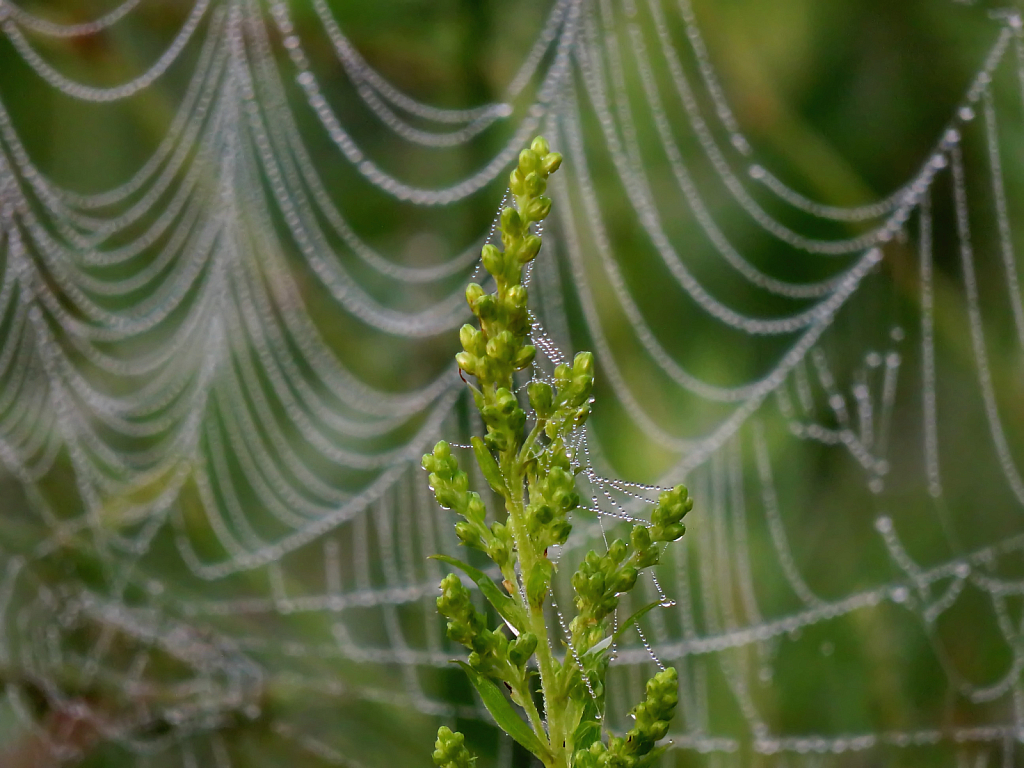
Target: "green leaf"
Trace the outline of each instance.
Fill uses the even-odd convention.
[[[594,708],[592,706],[587,708],[581,721],[575,731],[573,740],[575,750],[583,750],[588,749],[590,745],[601,738],[601,724],[595,718]]]
[[[515,711],[509,701],[495,683],[481,674],[464,662],[455,661],[465,670],[487,709],[499,727],[517,742],[544,762],[550,759],[548,750],[531,728]]]
[[[653,609],[664,605],[664,602],[659,600],[644,606],[629,617],[625,621],[613,635],[613,640],[617,640],[623,633],[627,629],[634,624],[644,615]]]
[[[508,496],[507,485],[493,456],[481,438],[473,435],[471,442],[478,464],[484,476],[492,489],[504,497]]]
[[[584,654],[584,657],[592,655],[598,654],[607,649],[612,643],[615,637],[609,635],[597,643]]]
[[[635,764],[635,768],[650,768],[669,748],[669,744],[665,744],[654,748],[649,753],[638,759]]]
[[[438,560],[459,569],[468,575],[477,585],[483,595],[499,614],[504,619],[515,628],[516,632],[522,632],[526,624],[526,619],[520,607],[513,598],[501,590],[489,576],[472,566],[457,559],[444,555],[433,555],[429,558]]]

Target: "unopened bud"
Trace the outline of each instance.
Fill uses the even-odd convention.
[[[525,264],[533,260],[538,254],[542,244],[541,238],[535,235],[531,235],[526,238],[517,254],[520,262]]]
[[[470,283],[466,289],[466,299],[471,309],[475,309],[476,304],[481,297],[485,295],[484,289],[479,285],[475,283]]]
[[[585,376],[592,377],[594,372],[594,360],[592,352],[580,352],[575,357],[573,363],[573,373],[577,376]]]
[[[497,300],[490,294],[486,294],[479,297],[475,304],[474,311],[481,320],[491,321],[496,317],[498,310]]]
[[[509,660],[515,665],[520,667],[524,665],[534,653],[538,643],[538,639],[536,635],[529,632],[525,632],[518,637],[510,646],[509,651]]]
[[[536,172],[532,172],[526,176],[523,186],[526,194],[531,197],[538,197],[543,194],[547,186],[544,176]]]
[[[483,265],[488,272],[497,277],[503,273],[504,265],[504,255],[497,247],[492,244],[486,244],[482,250],[482,261]]]
[[[518,167],[520,171],[525,177],[534,172],[540,168],[540,158],[536,152],[531,149],[525,149],[520,152]]]
[[[550,151],[549,145],[546,139],[541,136],[537,136],[531,143],[530,149],[539,156],[542,157],[546,156]]]
[[[531,345],[526,345],[521,347],[513,362],[515,370],[523,370],[532,364],[536,354],[536,348]]]
[[[478,493],[469,493],[469,500],[464,514],[469,519],[478,523],[482,523],[486,515],[486,509],[484,504]]]
[[[523,222],[519,214],[515,209],[508,207],[503,210],[501,216],[501,228],[503,232],[511,237],[517,237],[521,235],[523,230]]]
[[[615,539],[608,549],[608,557],[615,563],[621,562],[625,556],[626,552],[626,544],[620,539]]]
[[[551,386],[545,382],[539,381],[533,381],[528,386],[527,390],[530,404],[537,414],[539,418],[546,419],[551,415],[553,404],[553,392]]]
[[[528,203],[524,212],[524,216],[530,221],[540,221],[547,217],[551,209],[552,203],[551,198],[540,197],[533,200]]]
[[[542,162],[542,169],[545,174],[549,175],[557,171],[561,164],[562,160],[562,155],[556,152],[552,152],[545,156]]]
[[[614,592],[627,592],[633,588],[638,578],[638,571],[632,567],[628,566],[621,569],[617,575],[614,587]]]
[[[555,368],[554,377],[556,387],[561,391],[569,382],[571,373],[571,369],[565,364],[560,364]]]
[[[482,355],[485,350],[485,345],[484,338],[481,332],[473,326],[469,324],[464,324],[460,330],[460,340],[465,351],[473,355],[478,356]]]
[[[459,539],[467,546],[479,548],[480,544],[479,536],[474,526],[468,522],[464,521],[459,521],[455,526],[456,533]]]
[[[473,355],[464,351],[456,354],[456,361],[460,369],[471,375],[476,375],[476,364],[477,358]]]
[[[525,191],[524,184],[524,176],[517,167],[511,172],[509,182],[510,189],[513,195],[519,196],[523,195]]]
[[[514,345],[514,340],[508,331],[504,331],[488,341],[486,347],[487,355],[492,358],[506,363],[511,362],[515,354]]]
[[[651,538],[648,530],[645,526],[637,524],[632,530],[631,535],[631,541],[634,548],[637,552],[642,552],[651,547]]]
[[[527,289],[521,285],[514,285],[508,289],[507,296],[508,301],[511,306],[516,309],[520,309],[526,306],[528,296]]]

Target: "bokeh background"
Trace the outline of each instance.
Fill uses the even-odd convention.
[[[537,122],[567,162],[534,280],[538,314],[562,352],[601,348],[590,438],[598,474],[643,484],[685,478],[697,499],[683,551],[666,559],[658,588],[688,608],[655,613],[642,624],[659,657],[683,669],[683,697],[666,765],[1013,765],[1024,757],[1022,504],[1017,467],[1024,463],[1024,349],[1011,287],[1022,259],[1001,238],[1020,239],[1024,134],[1014,4],[875,0],[693,0],[696,28],[675,0],[583,0],[568,71]],[[270,396],[269,410],[280,429],[238,426],[231,403],[256,411],[251,387],[218,368],[214,398],[194,400],[201,425],[193,447],[149,475],[105,467],[116,482],[96,492],[67,441],[85,430],[67,411],[102,406],[58,395],[43,345],[32,348],[0,377],[5,452],[0,470],[0,564],[4,570],[0,656],[0,764],[7,766],[428,766],[435,728],[442,722],[463,727],[485,765],[528,765],[483,718],[461,673],[436,660],[450,653],[430,608],[437,576],[423,561],[430,526],[439,550],[451,545],[451,531],[425,500],[416,456],[440,433],[459,441],[473,425],[462,399],[444,420],[430,416],[442,394],[377,438],[329,435],[337,447],[369,456],[396,449],[389,467],[341,471],[305,443],[284,400]],[[158,61],[195,8],[182,0],[147,0],[97,34],[62,38],[21,26],[15,8],[58,25],[89,22],[118,7],[114,0],[1,1],[0,100],[29,160],[55,188],[92,196],[123,185],[159,150],[211,36],[257,40],[253,17],[266,18],[270,61],[283,78],[283,104],[247,99],[241,78],[216,92],[224,110],[209,153],[190,152],[166,193],[146,202],[133,226],[78,243],[56,224],[72,220],[34,191],[5,134],[0,182],[3,269],[31,273],[9,306],[38,304],[56,346],[98,391],[126,398],[146,380],[105,373],[75,350],[68,320],[37,296],[47,290],[78,316],[58,261],[129,244],[159,218],[188,168],[196,168],[200,218],[232,217],[212,250],[255,265],[268,286],[284,268],[327,351],[371,389],[400,395],[445,380],[438,392],[459,391],[451,367],[458,321],[429,332],[382,332],[344,308],[298,245],[264,170],[245,171],[246,105],[261,104],[269,123],[287,109],[325,191],[362,241],[401,268],[444,265],[487,234],[504,194],[504,172],[451,205],[413,205],[378,187],[343,156],[310,107],[274,12],[285,9],[325,99],[357,146],[382,171],[413,187],[443,188],[469,178],[505,150],[542,96],[536,76],[499,119],[457,147],[423,147],[396,134],[346,73],[313,3],[213,2],[178,59],[153,83],[118,101],[87,102],[41,78],[11,41],[13,29],[61,76],[102,90],[131,80]],[[948,158],[929,186],[935,316],[923,312],[920,206],[910,205],[871,269],[776,388],[785,394],[754,403],[736,432],[720,432],[741,406],[709,401],[680,387],[640,342],[601,254],[603,241],[651,334],[672,361],[712,385],[735,387],[768,375],[803,336],[729,329],[682,289],[644,224],[652,219],[707,293],[739,314],[771,319],[807,309],[818,300],[774,296],[743,278],[716,251],[683,195],[656,121],[664,118],[712,219],[744,259],[773,278],[801,286],[840,275],[868,248],[835,258],[806,253],[765,231],[721,181],[679,99],[660,41],[671,41],[729,168],[768,215],[808,239],[841,240],[874,232],[887,218],[831,222],[783,203],[749,173],[763,168],[808,199],[837,207],[871,205],[916,179],[952,126],[961,134],[977,303],[971,301]],[[326,0],[325,6],[363,61],[396,89],[424,104],[451,110],[501,103],[555,5],[549,0]],[[288,453],[331,489],[357,493],[397,466],[397,480],[366,510],[327,526],[313,540],[225,578],[203,579],[181,553],[181,535],[208,563],[245,560],[224,549],[193,471],[232,436],[232,419],[250,445],[302,489]],[[460,292],[473,265],[428,283],[403,283],[372,268],[335,235],[329,253],[383,312],[422,312]],[[242,517],[270,541],[284,537],[237,456],[218,468],[213,508],[226,509],[224,476],[237,485]],[[1007,216],[993,191],[983,99],[965,100],[1002,33],[1008,46],[987,87],[997,116]],[[631,637],[613,672],[612,726],[618,728],[651,664],[639,637]],[[121,362],[159,351],[201,303],[196,290],[158,331],[95,345]],[[129,316],[175,274],[173,263],[138,290],[98,300],[112,315]],[[60,445],[37,478],[11,457],[37,434]],[[292,599],[323,594],[335,561],[350,605],[304,610]],[[130,264],[84,268],[97,282],[117,286],[156,257],[144,253]],[[234,332],[226,322],[200,332],[170,363],[200,370],[201,337]],[[29,231],[25,210],[68,249],[49,262]],[[733,114],[722,115],[700,76],[709,61]],[[663,111],[652,108],[636,43],[649,55]],[[0,350],[17,344],[18,309],[0,319]],[[114,455],[150,445],[97,428]],[[602,542],[592,515],[577,524],[582,549]],[[597,70],[611,107],[604,123],[589,78]],[[247,345],[224,346],[225,368],[241,372]],[[605,510],[638,506],[628,495],[612,491]],[[138,197],[92,211],[100,219],[123,212]],[[935,389],[928,377],[928,323],[934,338]],[[687,35],[695,27],[708,50],[702,63]],[[244,305],[239,290],[223,287],[216,301]],[[648,424],[695,446],[667,446]],[[437,122],[403,115],[418,131],[437,130]],[[928,450],[938,453],[941,482],[929,475]],[[136,553],[110,542],[116,535],[141,544]],[[541,75],[558,62],[553,49],[540,60]],[[979,364],[976,307],[986,360]],[[927,422],[934,391],[937,429]]]

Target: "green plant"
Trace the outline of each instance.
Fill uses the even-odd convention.
[[[645,700],[632,710],[636,725],[623,737],[602,734],[604,681],[614,637],[608,624],[622,594],[634,588],[640,570],[657,564],[663,543],[678,540],[685,532],[681,519],[693,506],[683,485],[661,494],[650,525],[635,524],[627,541],[615,540],[603,556],[590,550],[571,579],[577,613],[568,627],[568,644],[561,662],[554,651],[563,640],[546,622],[545,607],[555,569],[547,548],[565,544],[572,529],[568,517],[581,503],[574,483],[580,467],[568,447],[570,435],[584,424],[591,410],[594,364],[591,352],[578,353],[571,365],[557,365],[552,383],[534,379],[526,388],[533,423],[516,396],[513,376],[532,364],[536,350],[528,342],[527,290],[521,283],[522,267],[538,255],[542,240],[530,228],[549,214],[552,202],[543,196],[549,175],[557,170],[562,160],[540,136],[522,154],[509,182],[516,205],[501,211],[502,250],[487,244],[482,253],[483,264],[496,281],[496,292],[488,295],[480,285],[470,284],[465,295],[480,328],[466,324],[459,333],[464,350],[455,357],[462,372],[476,378],[478,385],[469,384],[487,431],[471,440],[476,460],[490,487],[504,499],[506,517],[488,525],[485,505],[479,494],[469,490],[468,478],[443,440],[422,461],[438,503],[464,518],[454,526],[462,544],[484,551],[501,571],[501,588],[490,576],[454,558],[435,556],[471,577],[504,623],[493,630],[472,604],[469,591],[454,573],[442,580],[438,608],[448,621],[448,636],[470,649],[468,661],[460,662],[497,724],[549,768],[640,768],[651,764],[665,747],[656,747],[666,734],[678,698],[676,670],[667,668],[647,682]],[[434,762],[440,768],[469,768],[475,762],[460,735],[443,726],[438,732]],[[654,604],[638,611],[617,629],[622,632]],[[524,722],[512,702],[526,713]]]

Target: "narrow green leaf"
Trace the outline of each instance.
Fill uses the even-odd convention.
[[[497,724],[502,729],[517,742],[543,761],[551,759],[547,749],[529,725],[520,717],[504,694],[493,681],[485,677],[464,662],[455,661],[464,669],[480,696],[482,701]]]
[[[491,578],[481,571],[468,564],[457,559],[444,555],[433,555],[429,558],[438,560],[459,569],[468,575],[477,585],[483,595],[499,614],[504,619],[514,627],[517,633],[523,631],[526,624],[526,618],[515,600],[499,588]]]
[[[484,476],[493,490],[503,496],[508,497],[507,485],[493,456],[481,438],[473,435],[471,442],[478,464]]]
[[[665,744],[654,748],[653,750],[637,760],[635,764],[635,768],[649,768],[669,749],[669,744]]]
[[[598,654],[610,647],[613,641],[613,636],[609,635],[597,643],[583,655],[586,656]]]
[[[593,743],[601,738],[601,726],[595,717],[595,713],[590,706],[585,713],[574,734],[574,750],[584,750],[589,748]]]
[[[617,640],[623,633],[627,629],[634,624],[644,615],[653,609],[664,605],[664,601],[656,601],[641,608],[624,621],[617,631],[613,634],[613,640]]]

